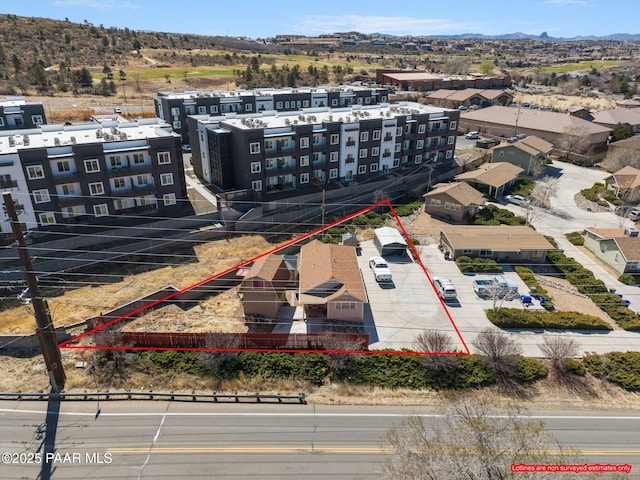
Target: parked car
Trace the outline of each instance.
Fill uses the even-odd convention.
[[[513,281],[502,276],[497,276],[487,279],[478,279],[474,280],[473,285],[474,292],[481,297],[492,297],[496,295],[499,297],[518,295],[518,285]]]
[[[458,110],[462,111],[466,111],[467,109],[467,107],[463,105],[460,105],[458,108]]]
[[[369,265],[372,271],[377,282],[392,282],[392,275],[390,270],[385,260],[381,257],[376,256],[369,259]]]
[[[480,137],[480,135],[478,131],[469,131],[465,136],[466,139],[479,139]]]
[[[640,210],[636,209],[631,209],[628,214],[628,218],[634,221],[640,220]]]
[[[521,205],[521,206],[529,204],[529,200],[524,197],[520,195],[508,195],[504,197],[507,202],[517,205]]]
[[[457,293],[455,288],[450,279],[442,277],[434,277],[433,280],[436,290],[439,296],[444,300],[452,300],[457,298]]]
[[[620,205],[615,207],[614,212],[617,215],[624,217],[628,215],[631,210],[635,209],[633,206],[629,205]]]

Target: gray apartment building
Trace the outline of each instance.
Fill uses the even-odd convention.
[[[291,191],[291,196],[314,188],[365,181],[384,174],[410,172],[438,162],[453,161],[460,112],[411,102],[403,102],[398,104],[356,105],[345,108],[313,108],[292,112],[264,112],[251,115],[201,116],[189,117],[193,153],[192,162],[197,177],[223,191],[238,190],[252,190],[259,193],[259,199],[274,193]]]
[[[172,125],[174,130],[181,135],[183,143],[189,143],[189,128],[186,118],[191,115],[222,115],[228,113],[251,114],[267,111],[295,111],[305,108],[326,107],[337,108],[355,105],[373,105],[388,102],[388,92],[386,88],[374,88],[347,86],[328,87],[308,87],[275,89],[269,88],[250,90],[187,91],[179,93],[171,92],[159,92],[154,101],[156,115]]]
[[[43,104],[40,102],[28,102],[25,97],[18,96],[16,97],[7,97],[0,100],[0,130],[28,129],[38,127],[39,125],[46,124],[46,118]]]
[[[25,230],[55,231],[71,224],[108,224],[129,215],[155,215],[168,216],[182,209],[186,193],[180,138],[162,119],[154,118],[123,122],[115,120],[74,125],[43,125],[36,129],[0,131],[0,192],[11,192]],[[5,236],[12,230],[4,210],[0,215],[1,232]]]

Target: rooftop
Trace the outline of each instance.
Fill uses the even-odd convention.
[[[210,97],[223,97],[228,98],[235,97],[254,96],[258,97],[263,96],[272,96],[276,94],[297,93],[312,93],[325,94],[331,92],[352,92],[376,90],[368,87],[350,86],[342,85],[344,86],[329,86],[286,88],[274,89],[276,88],[268,88],[225,90],[197,91],[171,92],[158,92],[158,97],[172,99],[190,99]]]
[[[640,125],[640,109],[622,108],[615,109],[612,109],[600,111],[593,113],[593,122],[602,124],[615,126],[619,123],[623,124],[626,123],[630,125]]]
[[[13,96],[7,97],[0,99],[0,107],[11,107],[20,106],[28,104],[39,104],[42,102],[30,102],[26,100],[26,97],[20,96]]]
[[[441,233],[446,236],[453,248],[457,250],[471,250],[490,249],[495,252],[503,251],[508,252],[527,250],[542,250],[549,251],[555,249],[544,236],[527,226],[489,225],[470,225],[468,226],[446,226],[441,228]]]
[[[447,184],[439,184],[435,185],[434,189],[422,196],[428,198],[443,194],[447,195],[460,204],[466,206],[474,204],[477,205],[482,205],[485,201],[483,194],[465,182],[455,182]]]
[[[475,170],[454,176],[456,180],[466,180],[491,186],[496,188],[504,185],[515,178],[525,170],[508,162],[498,162],[496,163],[486,163],[481,165]]]

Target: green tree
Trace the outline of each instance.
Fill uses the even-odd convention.
[[[633,128],[630,124],[626,123],[618,123],[613,127],[612,136],[612,141],[617,141],[629,138],[635,135]]]
[[[489,60],[485,60],[487,61],[482,62],[478,67],[481,73],[485,75],[488,75],[492,73],[494,68],[493,64]]]

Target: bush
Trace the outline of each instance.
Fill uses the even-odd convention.
[[[472,223],[478,225],[498,225],[500,224],[513,225],[517,226],[526,224],[526,219],[516,215],[508,210],[500,208],[494,205],[490,205],[480,210],[473,218]]]
[[[495,261],[491,259],[481,258],[473,258],[466,256],[460,256],[456,258],[456,263],[461,272],[466,273],[502,273],[503,271],[502,267]]]
[[[533,190],[535,186],[535,181],[529,178],[519,177],[513,184],[506,192],[513,195],[521,195],[527,198],[530,197]]]
[[[582,232],[570,232],[565,235],[570,242],[574,245],[580,245],[578,246],[584,245],[584,238]]]
[[[588,355],[583,358],[583,363],[587,371],[593,376],[597,378],[603,378],[606,374],[606,370],[604,361],[602,356],[596,354],[594,355]]]
[[[631,274],[623,274],[618,277],[618,281],[619,281],[624,284],[629,285],[634,285],[638,283],[638,282],[635,276]]]
[[[412,214],[417,210],[421,208],[424,202],[416,200],[412,202],[405,204],[394,206],[394,209],[397,216],[402,217],[408,216]]]
[[[369,227],[379,227],[383,226],[385,222],[385,218],[384,216],[373,211],[370,211],[362,215],[359,215],[351,221],[353,225]]]
[[[534,288],[535,290],[532,294],[533,297],[538,299],[542,297],[546,298],[545,304],[543,305],[546,310],[550,311],[554,309],[554,306],[551,298],[546,290],[540,284],[536,279],[534,274],[532,270],[526,267],[520,266],[514,266],[514,270],[520,277],[523,281],[530,289]]]
[[[640,391],[640,352],[610,352],[605,355],[606,363],[607,379],[611,382],[616,384],[629,391]]]
[[[507,308],[502,308],[498,310],[489,310],[486,312],[488,318],[492,323],[501,328],[552,329],[575,329],[598,330],[612,330],[612,328],[608,323],[597,317],[575,312],[562,312],[558,311],[550,312],[535,310],[526,310]]]
[[[574,374],[580,376],[584,376],[586,372],[586,368],[583,362],[572,358],[567,358],[562,361],[562,369],[566,372]]]
[[[522,383],[530,383],[548,376],[549,370],[540,360],[537,359],[520,356],[517,359],[516,379]]]

